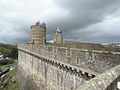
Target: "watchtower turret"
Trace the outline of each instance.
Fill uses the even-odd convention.
[[[31,30],[31,36],[30,43],[39,44],[47,43],[46,42],[46,24],[44,23],[40,24],[39,20],[36,24],[37,25],[32,25],[31,28],[32,32]]]
[[[58,28],[55,30],[54,37],[54,43],[62,43],[63,42],[63,38],[62,31],[60,31],[60,28]]]

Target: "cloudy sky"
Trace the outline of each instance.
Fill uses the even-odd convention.
[[[53,35],[55,28],[60,27],[63,33],[64,37],[64,39],[68,40],[72,40],[83,42],[103,43],[107,43],[120,42],[120,0],[0,0],[0,42],[11,43],[22,43],[27,42],[29,41],[30,31],[30,26],[34,24],[39,20],[41,23],[44,22],[47,24],[47,40],[51,40],[53,39]]]

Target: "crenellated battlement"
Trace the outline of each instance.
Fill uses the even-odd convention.
[[[46,27],[46,24],[44,23],[40,24],[42,23],[37,22],[36,25],[32,25],[31,28],[32,29],[40,28],[44,28],[45,31]],[[36,28],[36,26],[37,26],[37,27]]]
[[[19,83],[20,82],[24,81],[26,84],[20,83],[22,90],[31,89],[31,87],[29,86],[35,84],[33,85],[35,85],[32,89],[39,90],[60,90],[58,89],[64,90],[66,87],[66,90],[76,90],[86,82],[97,76],[101,73],[105,72],[105,71],[115,67],[116,66],[120,64],[119,59],[120,61],[120,55],[119,53],[115,54],[114,52],[102,51],[89,50],[73,48],[64,47],[54,46],[45,45],[33,44],[18,44],[19,57],[18,58],[18,73],[22,73],[19,75],[18,74],[18,78],[22,77],[24,79],[19,79]],[[29,84],[26,83],[30,83],[30,85],[29,85]]]
[[[86,75],[86,77],[91,78],[95,77],[95,76],[99,74],[96,72],[91,71],[93,70],[89,70],[82,68],[80,68],[76,66],[74,66],[68,63],[62,62],[60,59],[60,61],[55,59],[54,57],[54,59],[49,56],[44,56],[43,53],[41,55],[39,51],[35,52],[33,49],[32,51],[29,47],[29,51],[26,47],[27,46],[23,47],[25,46],[21,47],[23,45],[19,45],[21,46],[17,48],[22,51],[30,54],[31,55],[41,58],[41,60],[42,60],[47,63],[51,65],[60,69],[68,71],[77,75],[81,74],[82,75]]]
[[[119,60],[120,58],[120,54],[115,54],[114,52],[109,53],[108,51],[97,51],[93,50],[91,51],[83,49],[69,48],[65,47],[47,46],[36,45],[28,44],[19,44],[18,47],[18,49],[26,51],[24,50],[26,50],[30,52],[35,52],[33,53],[41,55],[43,56],[49,59],[49,58],[55,60],[55,61],[59,61],[70,65],[75,66],[79,68],[83,67],[82,68],[84,69],[91,70],[91,71],[99,73],[104,72],[104,71],[109,69],[115,67],[115,66],[120,64]]]
[[[87,82],[79,88],[76,90],[102,90],[100,89],[105,90],[118,90],[118,85],[117,84],[120,80],[120,65],[117,66],[109,70],[104,73],[103,73],[96,77]]]
[[[21,89],[22,90],[78,90],[107,90],[114,89],[115,86],[118,80],[120,80],[120,51],[118,47],[111,46],[109,45],[105,45],[93,43],[84,43],[73,41],[67,41],[63,39],[63,35],[61,30],[59,29],[61,28],[57,28],[54,33],[54,43],[48,43],[46,39],[46,30],[47,32],[46,24],[44,23],[37,22],[36,24],[31,26],[31,33],[30,42],[27,44],[18,44],[18,61],[17,76]]]
[[[40,24],[40,22],[37,22],[36,25],[32,25],[31,28],[31,34],[30,43],[34,44],[34,43],[38,44],[42,44],[46,43],[46,24],[44,23]]]

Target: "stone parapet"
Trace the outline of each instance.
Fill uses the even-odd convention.
[[[101,74],[96,77],[85,83],[79,88],[76,90],[119,90],[117,87],[117,82],[120,81],[120,65],[119,65],[114,68],[110,70],[106,71],[106,72]]]
[[[97,51],[93,50],[91,51],[83,49],[70,48],[64,47],[49,46],[45,46],[29,44],[19,44],[18,47],[18,49],[30,51],[28,52],[34,52],[36,54],[41,55],[47,58],[48,60],[50,57],[51,61],[52,59],[56,61],[56,62],[60,62],[71,65],[71,66],[75,66],[76,67],[85,69],[90,70],[90,71],[99,73],[104,72],[104,71],[114,67],[120,64],[119,60],[120,58],[120,54],[116,54],[103,51]]]

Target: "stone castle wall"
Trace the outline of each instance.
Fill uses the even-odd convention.
[[[70,72],[68,69],[68,71],[61,69],[63,68],[56,67],[51,64],[49,64],[46,62],[41,58],[39,58],[35,56],[33,56],[23,51],[19,51],[19,57],[17,75],[19,83],[20,81],[21,90],[75,90],[84,83],[89,80],[91,79],[87,77],[79,74],[80,75],[73,73],[75,72]]]
[[[97,51],[93,50],[91,51],[82,49],[68,48],[62,47],[58,47],[52,46],[54,47],[48,46],[32,45],[25,44],[21,45],[23,44],[19,45],[19,48],[22,48],[30,51],[33,52],[37,53],[37,54],[45,56],[46,58],[50,58],[55,60],[58,61],[63,62],[67,64],[75,66],[80,68],[81,67],[85,69],[88,69],[94,71],[92,72],[97,72],[99,73],[114,67],[120,64],[119,59],[120,59],[120,55],[119,53],[117,54],[110,52],[112,53],[110,53],[106,51]]]
[[[59,28],[58,27],[54,33],[54,43],[58,43],[59,44],[63,43],[63,37],[62,30],[61,32]]]
[[[69,41],[63,40],[63,42],[66,46],[67,47],[71,46],[74,47],[82,49],[96,50],[106,50],[108,48],[105,48],[105,46],[101,44],[93,43],[85,43],[81,42]]]
[[[36,23],[36,25],[32,25],[31,28],[31,34],[30,43],[42,44],[46,42],[46,27],[44,23],[42,24]]]
[[[120,54],[116,54],[103,51],[91,51],[78,49],[72,48],[58,47],[52,46],[44,46],[28,44],[22,44],[18,45],[19,52],[18,63],[18,79],[22,88],[22,90],[75,90],[87,81],[88,81],[95,76],[104,71],[114,67],[120,64],[119,60],[120,58]]]
[[[103,73],[96,77],[85,83],[83,84],[85,85],[83,85],[79,88],[76,90],[119,90],[118,87],[117,83],[120,81],[120,65],[117,66],[109,70],[104,73]]]

